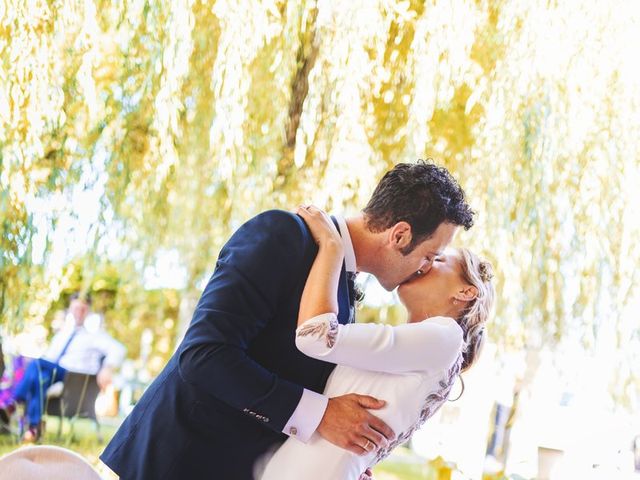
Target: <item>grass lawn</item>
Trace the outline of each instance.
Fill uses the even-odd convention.
[[[69,421],[64,421],[62,435],[59,439],[57,435],[59,421],[57,417],[48,417],[44,436],[40,444],[55,445],[70,449],[81,455],[91,463],[105,479],[115,478],[107,468],[100,462],[98,457],[117,429],[117,420],[109,419],[101,421],[102,443],[98,439],[93,422],[83,419],[77,420],[74,427],[75,438],[71,438],[69,434]],[[429,480],[434,478],[433,473],[429,474],[426,463],[415,459],[408,449],[400,447],[394,452],[394,456],[376,467],[374,473],[374,480]],[[20,447],[20,443],[16,435],[2,434],[0,438],[0,456],[10,452]]]
[[[421,464],[408,464],[404,462],[398,462],[392,458],[380,463],[374,470],[374,480],[424,480],[434,478],[433,475],[428,473],[428,469],[426,462]]]

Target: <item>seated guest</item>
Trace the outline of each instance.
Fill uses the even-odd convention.
[[[19,384],[23,377],[28,363],[27,358],[21,355],[13,357],[10,369],[5,370],[0,379],[0,428],[4,424],[9,425],[9,418],[7,413],[15,401],[15,394],[16,386]]]
[[[63,380],[67,371],[97,375],[98,384],[102,390],[111,382],[113,370],[119,366],[124,359],[126,351],[124,346],[102,330],[90,332],[83,326],[90,308],[90,299],[74,294],[70,300],[69,310],[74,319],[74,324],[64,328],[54,336],[48,349],[42,357],[29,363],[22,379],[15,387],[13,399],[5,409],[7,416],[15,410],[15,402],[24,402],[29,426],[22,440],[29,442],[38,440],[41,432],[40,424],[47,390],[53,383]]]

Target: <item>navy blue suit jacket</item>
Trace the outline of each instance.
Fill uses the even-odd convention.
[[[214,271],[198,303],[191,323],[181,344],[162,372],[149,387],[102,454],[101,459],[123,479],[251,479],[255,461],[272,446],[286,439],[282,430],[297,406],[304,387],[321,393],[334,365],[306,357],[295,348],[295,332],[300,299],[310,268],[317,253],[317,247],[304,221],[295,214],[274,210],[259,214],[238,229],[221,251]],[[343,266],[338,294],[340,323],[348,323],[351,304]]]

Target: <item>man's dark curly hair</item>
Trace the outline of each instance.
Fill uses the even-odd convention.
[[[466,231],[472,227],[475,213],[466,202],[463,190],[446,168],[440,167],[429,161],[420,160],[415,163],[400,163],[385,174],[379,183],[364,210],[366,225],[370,231],[380,232],[389,228],[401,221],[405,221],[412,227],[412,243],[401,251],[405,255],[411,253],[417,246],[432,235],[440,224],[444,222],[464,227]]]

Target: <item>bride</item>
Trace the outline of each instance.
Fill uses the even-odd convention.
[[[358,455],[331,444],[315,432],[307,444],[290,437],[268,461],[260,480],[331,479],[358,479],[362,473],[385,457],[397,446],[407,441],[416,429],[437,411],[447,399],[455,380],[474,363],[484,339],[485,325],[494,300],[491,265],[466,249],[455,249],[436,259],[429,273],[418,272],[411,279],[398,287],[398,296],[408,311],[408,324],[396,326],[377,324],[338,324],[336,293],[344,254],[339,234],[327,214],[314,207],[300,207],[297,212],[307,223],[319,248],[302,296],[296,333],[296,345],[305,355],[337,364],[329,378],[324,391],[325,396],[332,397],[355,392],[385,399],[387,404],[375,413],[397,433],[394,441],[388,443],[372,438],[360,445],[362,454]]]

